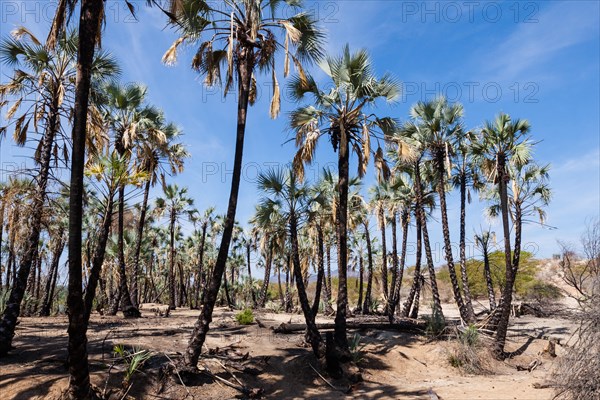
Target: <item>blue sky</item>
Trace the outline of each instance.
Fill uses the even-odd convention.
[[[379,107],[378,113],[406,120],[411,103],[443,94],[453,101],[460,101],[465,107],[465,126],[475,128],[501,111],[530,121],[534,138],[539,141],[534,154],[541,163],[552,163],[551,180],[554,197],[548,209],[548,224],[558,228],[552,231],[533,224],[524,228],[524,246],[543,258],[558,252],[557,239],[576,242],[588,219],[599,216],[600,210],[600,7],[598,1],[453,1],[417,2],[393,1],[329,1],[307,2],[307,8],[320,17],[328,35],[327,52],[336,55],[347,42],[353,48],[366,48],[372,56],[377,73],[392,72],[403,84],[405,92],[396,105]],[[225,212],[231,176],[236,107],[234,92],[224,100],[219,89],[203,87],[202,79],[189,68],[193,48],[183,49],[175,67],[161,65],[161,57],[176,37],[157,9],[148,9],[138,0],[138,22],[130,17],[124,2],[108,0],[103,46],[117,57],[123,68],[122,81],[144,82],[149,88],[149,101],[163,109],[168,118],[182,127],[192,156],[187,162],[185,172],[172,180],[188,188],[199,210],[215,204],[219,212]],[[244,224],[251,215],[258,195],[253,180],[259,170],[291,161],[295,150],[286,128],[287,113],[295,106],[284,98],[281,116],[274,121],[268,117],[269,79],[262,77],[259,81],[259,100],[249,113],[244,160],[245,164],[237,218]],[[25,25],[44,38],[54,7],[44,1],[2,1],[0,8],[0,34],[5,37],[15,26]],[[468,209],[467,235],[472,237],[473,230],[491,223],[483,217],[483,205],[475,201]],[[336,160],[331,146],[324,140],[319,146],[315,166],[306,173],[310,178],[322,167]],[[0,155],[3,163],[22,162],[22,151],[9,144],[10,140],[1,146]],[[458,201],[456,194],[450,194],[449,210],[453,241],[458,239]],[[433,223],[430,234],[433,242],[441,242],[439,224]],[[324,75],[315,67],[308,70],[321,79]],[[365,182],[367,188],[374,180],[370,171]],[[8,72],[3,68],[0,72],[4,82]],[[500,229],[492,220],[492,229]]]

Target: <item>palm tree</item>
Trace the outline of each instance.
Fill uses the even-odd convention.
[[[235,154],[230,195],[225,223],[219,252],[201,314],[192,334],[185,356],[185,364],[195,369],[212,317],[212,313],[228,258],[236,211],[241,174],[247,111],[249,104],[253,104],[256,96],[256,81],[253,74],[258,70],[271,73],[273,84],[273,94],[270,110],[271,117],[276,118],[280,109],[280,93],[275,71],[275,56],[278,50],[282,50],[285,56],[283,68],[284,75],[288,75],[290,57],[298,70],[302,71],[301,62],[319,59],[322,55],[320,46],[322,34],[315,26],[315,21],[306,13],[301,12],[301,2],[294,2],[291,7],[299,13],[287,18],[281,14],[277,0],[247,0],[219,3],[219,7],[211,8],[208,2],[195,0],[172,1],[172,21],[181,35],[164,55],[163,60],[166,64],[173,64],[176,60],[177,47],[184,43],[201,43],[192,61],[192,68],[206,76],[205,83],[210,86],[221,82],[221,66],[225,66],[225,95],[237,80],[238,105]],[[284,38],[284,43],[278,40],[277,33],[281,33]]]
[[[306,321],[307,329],[306,339],[311,346],[315,355],[319,357],[324,356],[321,337],[315,322],[315,318],[307,296],[300,261],[300,253],[298,237],[298,229],[308,210],[308,187],[300,183],[292,171],[274,170],[259,174],[257,179],[259,190],[267,196],[260,200],[260,205],[257,209],[256,219],[262,222],[283,219],[286,223],[289,233],[293,271],[300,304]]]
[[[377,221],[381,234],[382,257],[381,272],[381,289],[386,306],[386,310],[388,309],[387,305],[388,299],[388,276],[387,259],[386,226],[387,228],[386,219],[386,211],[390,198],[390,190],[387,182],[380,182],[371,188],[371,201],[373,204],[373,208],[377,217]]]
[[[530,129],[529,121],[517,119],[513,121],[509,115],[501,113],[494,122],[487,121],[481,131],[481,135],[473,147],[474,154],[481,159],[483,169],[490,183],[497,185],[497,190],[499,202],[499,213],[502,219],[504,246],[506,283],[502,295],[499,307],[495,347],[494,351],[497,357],[502,358],[504,354],[504,347],[510,314],[510,309],[512,301],[512,292],[514,284],[514,276],[511,258],[512,253],[510,239],[508,187],[511,177],[509,171],[510,165],[524,165],[530,160],[530,144],[527,136]]]
[[[137,84],[129,84],[124,86],[117,83],[110,83],[104,88],[107,98],[106,117],[114,134],[114,147],[119,155],[129,163],[133,149],[144,133],[160,145],[164,145],[166,141],[166,134],[160,130],[163,118],[160,111],[153,107],[144,105],[147,90],[144,86]],[[126,317],[137,317],[141,315],[130,294],[127,280],[123,240],[124,232],[125,186],[124,182],[119,189],[118,198],[118,216],[119,260],[120,288],[116,303],[120,302],[123,313]]]
[[[156,199],[156,213],[160,215],[167,215],[169,223],[169,264],[168,279],[169,295],[169,309],[176,309],[175,276],[175,235],[176,225],[181,216],[187,214],[189,217],[193,212],[193,200],[187,196],[187,188],[181,188],[175,185],[167,185],[164,189],[164,197],[160,197]]]
[[[491,275],[490,266],[489,253],[490,255],[490,242],[495,240],[495,233],[489,230],[485,231],[482,230],[480,234],[475,235],[474,239],[476,246],[480,248],[483,258],[484,277],[486,281],[490,310],[492,313],[495,310],[496,306],[495,294]]]
[[[140,208],[140,213],[137,231],[137,240],[133,258],[133,266],[132,271],[134,277],[131,298],[136,308],[138,304],[138,287],[139,261],[145,226],[150,187],[155,185],[160,177],[164,186],[165,174],[175,175],[183,171],[183,162],[189,155],[184,145],[175,141],[181,134],[180,130],[172,123],[165,123],[161,112],[155,121],[151,121],[141,140],[136,141],[135,170],[146,173],[148,177],[144,185],[143,199]],[[165,163],[169,168],[165,169]]]
[[[374,75],[370,58],[364,49],[351,54],[347,45],[339,58],[328,57],[322,67],[333,83],[333,88],[325,90],[318,87],[313,77],[301,75],[294,78],[290,86],[290,95],[299,102],[307,94],[313,97],[315,105],[301,107],[291,113],[291,127],[296,131],[296,139],[299,149],[293,161],[294,169],[299,178],[303,177],[304,163],[312,161],[318,139],[323,135],[329,135],[334,151],[338,151],[338,189],[339,203],[336,214],[336,222],[338,253],[338,271],[339,279],[336,316],[335,339],[337,345],[347,356],[348,346],[346,333],[347,283],[347,249],[349,166],[349,156],[351,147],[359,158],[358,169],[359,178],[364,175],[372,152],[375,157],[375,165],[382,176],[387,177],[389,173],[380,145],[373,153],[370,143],[372,136],[378,140],[383,140],[396,129],[396,122],[390,118],[380,118],[366,110],[379,100],[394,101],[399,93],[399,87],[389,74],[379,78]]]
[[[429,102],[419,102],[411,108],[411,116],[414,123],[418,124],[420,129],[418,130],[419,140],[430,157],[436,177],[436,189],[440,203],[441,218],[444,242],[444,249],[455,301],[459,309],[462,319],[468,323],[474,321],[474,316],[472,304],[463,300],[456,274],[452,252],[446,202],[447,176],[450,176],[451,168],[451,158],[453,154],[453,143],[457,134],[461,129],[461,120],[463,113],[463,107],[460,103],[449,104],[444,97],[439,97]]]
[[[472,310],[472,299],[468,279],[466,264],[466,203],[471,201],[471,189],[478,192],[482,187],[482,183],[479,177],[479,169],[476,162],[471,155],[471,150],[472,144],[476,137],[474,133],[470,131],[466,132],[460,130],[456,132],[454,147],[456,150],[456,163],[454,169],[455,173],[452,176],[452,185],[459,188],[460,198],[460,237],[459,242],[461,277],[465,304],[468,310]]]
[[[203,302],[207,275],[204,266],[204,259],[206,247],[206,242],[209,226],[212,226],[214,218],[214,207],[209,207],[204,212],[201,217],[198,218],[197,214],[193,216],[192,220],[194,224],[199,223],[201,227],[201,232],[197,252],[197,278],[195,281],[195,292],[196,300],[195,298],[196,307],[200,307]],[[202,297],[199,295],[202,290]]]
[[[409,175],[412,182],[412,191],[415,198],[415,212],[417,224],[417,242],[422,237],[427,263],[433,300],[433,313],[443,319],[443,313],[436,279],[429,235],[428,233],[426,207],[432,209],[434,205],[427,183],[435,181],[435,177],[429,165],[424,163],[426,149],[422,127],[413,121],[407,121],[399,132],[394,137],[396,153],[395,169]],[[420,288],[416,276],[413,287]],[[405,303],[404,311],[407,308]],[[417,243],[417,248],[421,248]],[[408,301],[412,301],[409,297]]]
[[[54,47],[44,45],[25,28],[21,27],[13,32],[14,38],[5,40],[0,46],[0,57],[4,63],[16,67],[16,73],[9,83],[0,87],[0,103],[8,95],[12,95],[16,98],[7,115],[9,121],[23,106],[26,110],[15,121],[15,131],[14,138],[19,146],[25,145],[31,121],[36,131],[41,124],[43,132],[36,149],[34,160],[40,166],[35,180],[37,189],[31,205],[30,231],[17,276],[15,276],[13,287],[0,323],[0,356],[10,350],[16,322],[20,312],[21,303],[27,284],[27,280],[38,250],[42,219],[51,165],[57,138],[61,130],[61,117],[69,114],[72,102],[66,94],[73,90],[72,82],[77,70],[75,64],[77,36],[73,33],[62,34]],[[108,78],[118,72],[115,62],[109,55],[100,53],[95,58],[91,56],[89,69],[90,79],[98,81]],[[68,159],[68,152],[64,147],[64,157]],[[0,131],[7,129],[3,127]]]

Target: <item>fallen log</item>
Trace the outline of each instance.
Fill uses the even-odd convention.
[[[385,330],[416,333],[420,333],[424,331],[426,327],[426,322],[413,319],[408,319],[395,322],[391,324],[387,322],[361,322],[347,321],[347,329],[355,329],[362,330],[366,329]],[[300,323],[281,323],[278,327],[271,327],[275,333],[287,334],[306,330],[306,324]],[[330,330],[335,328],[335,323],[321,323],[316,325],[318,330]]]

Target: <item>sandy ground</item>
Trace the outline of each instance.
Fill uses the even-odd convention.
[[[398,399],[551,399],[552,389],[537,389],[532,385],[546,381],[556,359],[542,353],[548,341],[541,337],[551,336],[568,342],[574,328],[568,320],[538,318],[527,316],[512,320],[508,350],[519,350],[523,353],[503,363],[493,362],[488,366],[496,372],[488,375],[466,375],[448,364],[448,355],[453,343],[447,340],[432,341],[423,336],[387,331],[361,331],[361,343],[366,345],[360,365],[364,381],[352,386],[350,393],[343,393],[342,387],[330,388],[309,365],[318,366],[308,347],[302,347],[302,334],[274,334],[270,328],[282,322],[304,322],[300,314],[276,314],[260,312],[256,315],[266,327],[256,325],[240,326],[234,319],[234,312],[221,308],[216,310],[206,346],[210,349],[223,348],[238,354],[250,353],[245,364],[246,372],[228,368],[245,385],[264,389],[264,398],[299,399],[383,398]],[[92,383],[103,389],[108,379],[108,387],[118,387],[123,375],[123,364],[113,365],[110,376],[107,372],[113,361],[112,348],[116,343],[150,350],[155,355],[135,378],[130,394],[135,399],[229,399],[238,396],[237,391],[207,379],[200,380],[186,387],[167,381],[159,392],[158,367],[168,359],[178,356],[185,348],[194,322],[198,314],[198,310],[178,309],[167,318],[146,315],[136,320],[93,315],[88,333]],[[11,355],[0,360],[0,399],[57,399],[67,384],[67,371],[65,367],[67,339],[65,316],[45,318],[22,318],[17,330],[14,344],[16,348]],[[217,361],[203,358],[201,363],[224,379],[235,380]],[[517,371],[516,366],[526,366],[537,358],[542,364],[531,372]],[[449,305],[444,308],[447,316],[456,311]],[[564,349],[557,346],[558,359]],[[319,318],[322,323],[328,319]]]

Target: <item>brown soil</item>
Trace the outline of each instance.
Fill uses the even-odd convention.
[[[447,340],[432,341],[424,336],[386,331],[362,331],[361,344],[365,344],[360,362],[364,381],[351,387],[349,393],[344,393],[348,383],[329,380],[336,388],[331,388],[310,367],[318,365],[308,348],[303,346],[301,334],[274,334],[269,328],[283,322],[303,322],[301,315],[258,312],[257,316],[266,327],[261,329],[258,325],[240,326],[234,319],[235,312],[217,308],[206,346],[211,349],[224,348],[242,354],[249,353],[248,360],[244,361],[245,373],[228,367],[247,387],[264,389],[264,398],[306,398],[333,399],[349,397],[370,398],[438,399],[551,399],[552,389],[534,389],[533,384],[545,382],[555,360],[541,353],[548,341],[540,337],[549,335],[567,342],[573,328],[568,321],[560,319],[544,319],[527,316],[513,320],[509,350],[522,350],[521,354],[503,363],[489,361],[487,367],[495,373],[483,375],[466,375],[448,364],[448,356],[454,343]],[[153,356],[133,379],[134,384],[129,393],[133,399],[230,399],[240,394],[235,390],[204,377],[185,387],[170,380],[159,383],[159,367],[170,359],[176,359],[185,348],[194,322],[198,314],[198,310],[178,309],[166,318],[145,315],[140,319],[128,320],[118,317],[92,316],[88,335],[90,356],[91,380],[98,387],[119,388],[123,377],[123,364],[116,362],[112,350],[116,344],[151,350]],[[0,399],[57,399],[67,386],[66,353],[66,316],[44,318],[21,318],[14,341],[15,351],[0,361]],[[233,382],[234,378],[216,360],[203,358],[200,362],[214,373]],[[526,366],[535,359],[541,360],[541,365],[531,372],[517,371],[516,366]],[[451,306],[446,306],[447,314],[452,314]],[[556,346],[559,357],[563,348]]]

